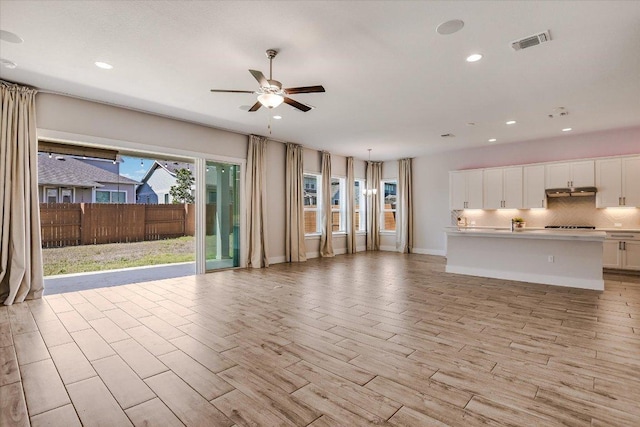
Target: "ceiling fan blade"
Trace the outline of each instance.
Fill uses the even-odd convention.
[[[232,93],[254,93],[254,91],[236,90],[220,90],[212,89],[209,91],[213,92]]]
[[[284,99],[284,103],[285,103],[304,112],[306,112],[312,109],[312,107],[308,106],[285,96]]]
[[[288,94],[310,93],[322,92],[326,92],[323,86],[319,85],[317,86],[309,86],[305,87],[287,88],[283,90]]]
[[[262,104],[258,101],[247,111],[252,112],[254,112],[261,108]]]
[[[269,86],[269,82],[261,71],[253,70],[249,70],[249,71],[260,84],[261,87],[267,87]]]

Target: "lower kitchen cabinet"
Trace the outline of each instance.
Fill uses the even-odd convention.
[[[607,238],[604,242],[603,247],[603,267],[606,268],[630,270],[640,270],[640,233],[607,233]]]

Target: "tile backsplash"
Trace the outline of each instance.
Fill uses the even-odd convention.
[[[510,227],[511,217],[524,217],[528,227],[543,227],[547,225],[591,225],[601,228],[619,228],[614,224],[621,224],[620,228],[640,229],[640,208],[612,208],[596,209],[595,204],[595,196],[590,197],[574,197],[552,198],[548,199],[547,209],[527,209],[523,210],[511,209],[487,210],[465,210],[452,212],[452,224],[456,226],[456,217],[464,217],[468,220],[466,225]]]

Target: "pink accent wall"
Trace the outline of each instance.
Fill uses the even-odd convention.
[[[525,141],[516,143],[500,144],[446,153],[443,155],[455,157],[460,154],[466,159],[458,169],[470,169],[513,165],[588,158],[613,156],[640,153],[640,127],[632,127],[584,134],[574,133],[568,133],[552,138]]]

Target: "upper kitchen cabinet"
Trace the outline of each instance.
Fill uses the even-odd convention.
[[[532,165],[523,167],[523,209],[540,208],[546,208],[545,178],[545,165]]]
[[[522,207],[523,181],[523,168],[519,166],[517,167],[491,168],[483,170],[483,205],[484,209],[494,209],[507,208],[518,209]]]
[[[483,205],[482,197],[483,193],[483,170],[467,170],[465,171],[454,171],[450,172],[450,207],[452,210],[471,209],[482,209]]]
[[[592,187],[595,183],[594,160],[583,161],[562,163],[554,163],[545,165],[546,179],[546,188],[588,187]]]
[[[596,176],[596,186],[598,190],[596,194],[596,208],[625,206],[630,207],[640,207],[640,157],[624,157],[622,158],[616,158],[596,160],[595,164]]]

